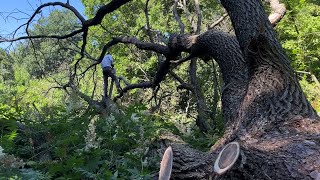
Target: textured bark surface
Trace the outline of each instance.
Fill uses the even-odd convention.
[[[208,179],[212,174],[213,161],[223,145],[231,141],[239,141],[241,148],[241,155],[236,165],[224,175],[215,178],[222,179],[320,179],[320,120],[303,93],[295,74],[290,65],[290,61],[282,48],[264,11],[260,1],[256,0],[221,0],[231,19],[236,33],[237,39],[224,33],[209,31],[197,36],[180,35],[173,38],[169,45],[179,50],[189,52],[191,57],[211,56],[217,61],[221,69],[225,85],[222,96],[223,114],[227,122],[225,135],[212,147],[210,152],[200,152],[184,147],[173,147],[173,151],[180,156],[174,157],[173,173],[172,178],[177,179]],[[185,158],[187,163],[183,164],[177,162],[184,162]],[[183,172],[182,169],[189,169]]]

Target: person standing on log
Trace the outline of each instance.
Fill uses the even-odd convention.
[[[101,66],[103,71],[104,85],[104,96],[107,97],[108,95],[108,77],[111,77],[112,81],[114,81],[118,92],[119,94],[121,91],[121,89],[120,84],[115,74],[115,71],[113,59],[112,55],[108,52],[107,52],[105,56],[101,62]]]

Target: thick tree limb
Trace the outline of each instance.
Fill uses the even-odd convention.
[[[262,33],[267,35],[270,42],[273,46],[282,50],[281,45],[279,42],[271,24],[271,23],[266,15],[260,0],[253,1],[249,1],[253,3],[253,4],[247,7],[246,11],[237,7],[238,5],[238,1],[231,1],[221,0],[222,5],[226,8],[235,30],[237,38],[239,42],[241,48],[244,52],[244,56],[247,56],[247,48],[250,44],[252,40]],[[289,64],[289,61],[283,63]],[[245,22],[244,19],[248,20],[248,22]],[[239,14],[241,14],[241,18],[239,18]],[[243,1],[239,3],[244,3]]]
[[[100,63],[105,55],[108,49],[114,45],[119,44],[117,43],[131,44],[135,45],[137,48],[145,50],[149,50],[162,54],[166,56],[170,56],[172,53],[168,47],[166,46],[154,43],[143,42],[139,41],[136,37],[132,37],[124,36],[122,37],[115,37],[104,46],[99,58],[97,62]]]
[[[102,51],[99,57],[96,61],[96,62],[87,67],[86,70],[81,73],[82,74],[86,73],[89,69],[99,64],[100,64],[108,49],[113,46],[119,43],[129,44],[133,44],[134,45],[140,49],[146,50],[150,50],[164,55],[170,57],[174,56],[175,53],[173,52],[166,46],[154,43],[143,42],[139,41],[136,37],[131,37],[125,36],[123,37],[115,37],[104,46]]]

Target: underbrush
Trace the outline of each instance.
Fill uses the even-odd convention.
[[[126,109],[125,112],[118,114],[111,114],[106,116],[98,115],[95,112],[88,109],[82,112],[76,111],[71,112],[62,107],[50,107],[50,113],[38,115],[43,118],[39,121],[32,121],[29,119],[24,119],[19,128],[15,131],[16,135],[12,140],[10,145],[6,142],[10,141],[9,136],[2,136],[0,145],[4,147],[6,153],[22,159],[16,160],[22,163],[19,167],[2,167],[0,171],[2,177],[11,177],[14,179],[19,179],[24,177],[23,172],[27,169],[33,169],[35,179],[39,179],[41,173],[41,178],[48,179],[151,179],[158,170],[160,159],[156,139],[160,132],[164,129],[178,133],[174,125],[159,117],[144,114],[146,108],[139,104],[135,104]],[[8,122],[11,117],[7,117]]]

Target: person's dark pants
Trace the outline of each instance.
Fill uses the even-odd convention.
[[[110,67],[105,67],[107,68],[103,68],[103,72],[104,84],[104,94],[106,98],[108,95],[108,77],[111,77],[112,81],[114,81],[118,92],[119,94],[121,91],[120,83],[119,83],[118,79],[113,72],[112,68]]]

